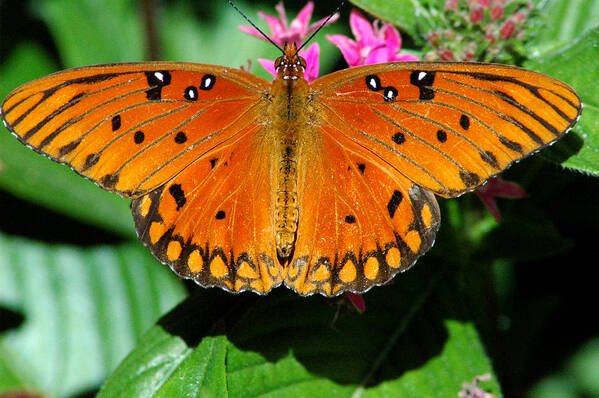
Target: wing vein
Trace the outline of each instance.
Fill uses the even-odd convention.
[[[343,118],[331,107],[322,101],[323,106],[324,106],[341,121],[346,124],[350,128],[360,134],[387,149],[407,161],[415,167],[419,169],[442,188],[444,192],[449,193],[449,189],[439,180],[427,170],[418,163],[390,146],[384,142],[360,130],[352,124]],[[360,146],[397,171],[403,175],[401,171],[391,164],[382,158],[371,149],[365,146],[360,143],[356,142]],[[351,140],[347,135],[343,134],[342,130],[339,129],[343,136]]]

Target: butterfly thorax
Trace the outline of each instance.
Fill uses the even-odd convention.
[[[276,226],[275,239],[278,255],[283,260],[287,260],[291,255],[294,246],[299,219],[297,189],[297,163],[301,140],[301,134],[306,130],[307,124],[306,108],[309,89],[308,83],[304,80],[305,60],[297,55],[296,45],[285,45],[285,55],[278,58],[274,63],[278,73],[272,85],[271,94],[272,103],[270,115],[273,131],[277,144],[277,190],[275,200],[275,222]]]

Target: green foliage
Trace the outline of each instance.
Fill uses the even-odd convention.
[[[192,296],[173,308],[185,295],[183,283],[136,241],[127,201],[102,191],[67,168],[34,153],[4,131],[0,131],[0,202],[1,208],[19,208],[17,214],[1,213],[0,230],[16,218],[24,233],[34,236],[45,220],[31,219],[28,211],[35,205],[80,221],[81,225],[45,225],[46,229],[80,228],[80,235],[96,234],[98,227],[130,242],[90,247],[15,237],[16,231],[0,232],[0,393],[27,390],[60,398],[96,392],[105,381],[99,396],[295,396],[456,397],[463,383],[488,372],[493,378],[480,386],[497,396],[519,396],[542,397],[558,391],[565,397],[597,395],[597,332],[572,334],[576,338],[559,340],[564,330],[579,329],[575,319],[551,319],[552,314],[562,314],[546,277],[562,272],[561,284],[582,273],[573,257],[591,247],[599,218],[597,181],[550,165],[536,156],[512,168],[504,178],[518,181],[528,191],[529,199],[499,202],[504,221],[497,224],[473,195],[441,203],[445,219],[434,248],[411,271],[365,294],[366,313],[358,314],[322,297],[301,298],[281,288],[263,298],[252,294],[231,295],[214,289],[194,288]],[[15,39],[0,48],[0,99],[22,83],[63,68],[98,63],[144,60],[148,53],[146,31],[138,3],[132,0],[39,0],[12,15],[0,12],[1,26],[14,26]],[[568,0],[538,1],[545,26],[527,46],[530,58],[523,65],[567,81],[578,91],[586,107],[575,131],[541,155],[548,160],[593,175],[599,174],[599,103],[597,91],[599,23],[596,1],[582,0],[574,8]],[[252,59],[252,72],[268,77],[255,60],[279,55],[270,45],[237,31],[244,22],[225,2],[186,1],[157,2],[157,37],[162,59],[222,64],[237,67]],[[434,27],[429,3],[412,0],[354,0],[354,4],[404,29],[404,42],[420,51],[427,26]],[[347,31],[347,6],[340,21],[317,36],[322,49],[321,70],[328,71],[339,59],[339,52],[323,38],[325,34]],[[235,3],[262,27],[266,24],[255,16],[259,9],[274,15],[273,4]],[[573,279],[576,292],[561,298],[570,305],[584,306],[585,280]],[[26,36],[12,19],[28,14],[37,25],[37,36]],[[301,0],[285,2],[290,15],[304,5]],[[316,3],[317,18],[334,8]]]
[[[151,255],[139,244],[105,246],[88,249],[62,245],[53,245],[0,235],[0,312],[2,316],[0,346],[0,393],[22,388],[60,397],[73,395],[97,386],[128,352],[146,329],[164,313],[184,297],[185,293],[179,281],[169,270],[158,265]]]
[[[585,31],[572,43],[561,48],[554,50],[532,59],[525,64],[528,68],[534,69],[569,82],[578,93],[584,105],[583,114],[574,129],[576,136],[560,141],[546,154],[556,160],[561,160],[563,166],[594,175],[599,175],[599,116],[599,96],[596,89],[596,83],[599,78],[599,48],[597,44],[599,40],[599,24],[592,29]],[[585,65],[581,72],[580,65]]]
[[[389,286],[378,288],[368,295],[368,310],[363,314],[344,314],[335,319],[336,308],[319,297],[303,298],[288,291],[279,290],[259,299],[254,294],[231,295],[217,290],[199,291],[150,330],[135,349],[108,380],[99,397],[126,396],[224,396],[223,390],[231,397],[264,396],[312,397],[316,396],[345,397],[355,395],[370,397],[400,396],[404,397],[453,396],[459,389],[462,382],[492,370],[470,317],[470,309],[460,298],[460,287],[454,283],[439,285],[445,270],[423,265]],[[488,386],[497,393],[498,387],[495,381]]]

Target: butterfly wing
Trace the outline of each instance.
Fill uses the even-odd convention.
[[[302,295],[318,293],[330,296],[346,291],[363,292],[373,286],[385,283],[397,273],[407,269],[432,246],[440,221],[439,208],[433,194],[415,184],[366,148],[344,137],[342,127],[326,124],[319,126],[299,158],[298,169],[298,186],[303,187],[299,194],[299,219],[293,259],[284,271],[285,283]]]
[[[563,82],[539,73],[502,65],[467,63],[390,63],[351,68],[324,76],[312,84],[317,112],[328,124],[339,126],[342,135],[370,150],[380,161],[388,164],[419,185],[444,197],[452,197],[475,188],[516,161],[554,142],[574,125],[581,112],[581,102],[575,92]]]
[[[218,286],[232,292],[250,290],[263,294],[282,282],[274,242],[274,231],[271,187],[272,175],[276,170],[272,168],[272,141],[260,131],[260,127],[252,126],[241,131],[229,144],[217,147],[193,163],[163,186],[133,201],[132,209],[139,238],[149,247],[155,256],[181,276],[193,279],[202,286]]]
[[[272,243],[273,228],[270,205],[268,139],[258,138],[270,83],[240,70],[208,65],[152,62],[93,66],[60,72],[26,84],[9,95],[2,105],[2,115],[6,126],[24,143],[33,149],[69,166],[106,189],[134,199],[132,209],[139,237],[161,261],[170,265],[176,272],[205,286],[219,286],[231,291],[252,290],[264,293],[281,282]],[[261,181],[261,190],[247,181]],[[248,171],[261,179],[246,179]]]
[[[6,126],[24,143],[33,149],[69,166],[105,189],[133,198],[157,188],[211,149],[232,139],[238,132],[246,130],[255,124],[270,83],[243,71],[217,66],[182,63],[151,62],[143,63],[101,65],[74,69],[56,73],[23,85],[8,96],[2,105],[2,115]]]

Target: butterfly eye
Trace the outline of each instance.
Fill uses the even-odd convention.
[[[275,61],[275,69],[277,70],[282,66],[285,64],[285,57],[283,56],[279,56]]]
[[[303,68],[301,69],[306,69],[306,62],[304,58],[300,57],[298,57],[298,61],[295,63],[298,64]]]

